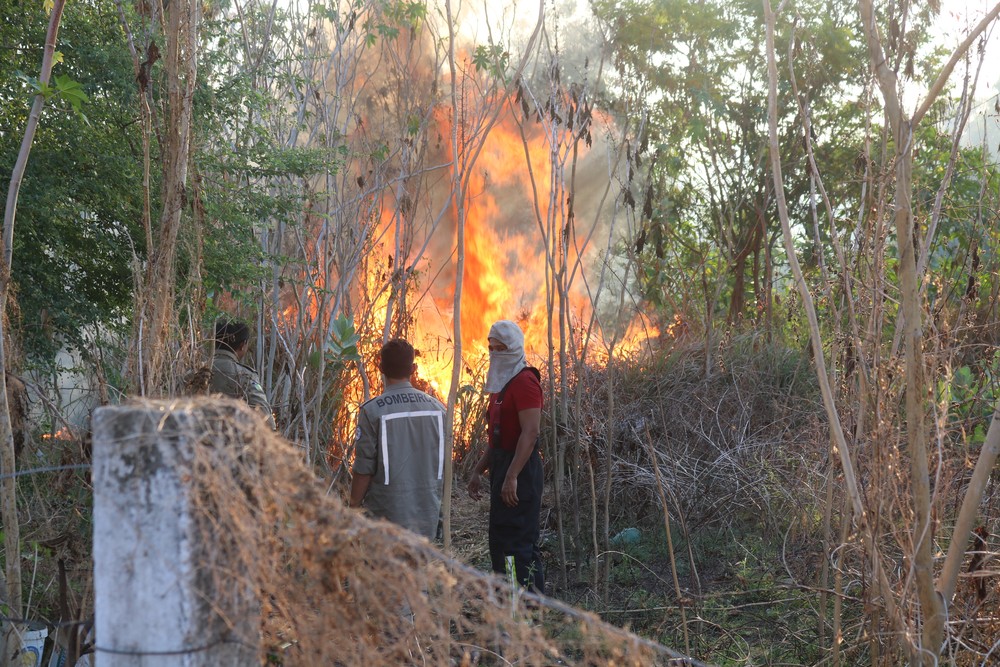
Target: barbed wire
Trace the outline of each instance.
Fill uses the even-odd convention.
[[[96,645],[92,649],[94,653],[103,653],[111,655],[118,655],[142,657],[147,656],[151,657],[189,655],[205,652],[225,644],[232,644],[256,650],[258,646],[237,639],[227,638],[222,638],[194,647],[170,650],[119,649]]]
[[[92,464],[87,463],[83,464],[73,464],[54,466],[47,466],[22,470],[9,473],[0,474],[0,480],[10,479],[29,475],[70,470],[88,470],[92,468]]]
[[[98,645],[89,646],[87,652],[141,657],[146,656],[170,656],[187,655],[205,652],[223,644],[234,644],[256,650],[258,647],[254,644],[230,637],[223,637],[197,646],[174,649],[157,650],[145,649],[124,649]],[[43,621],[44,625],[50,630],[92,626],[93,618],[89,619],[53,622]],[[25,625],[37,621],[37,619],[27,619],[7,615],[0,612],[0,621],[8,625],[14,624]]]

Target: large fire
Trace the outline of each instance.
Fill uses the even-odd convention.
[[[592,324],[594,285],[587,286],[588,272],[607,245],[607,238],[588,241],[588,229],[595,223],[594,203],[607,186],[606,163],[589,141],[570,141],[571,133],[553,131],[553,126],[538,121],[534,113],[525,118],[521,105],[507,98],[465,182],[464,214],[464,266],[460,309],[462,360],[461,386],[480,379],[486,363],[487,330],[495,320],[516,320],[523,330],[529,363],[545,368],[550,346],[550,320],[554,338],[559,335],[559,308],[570,325],[566,333],[578,343],[582,329],[594,331],[589,359],[600,360],[606,353],[607,341],[600,336],[610,330]],[[403,227],[404,239],[396,239],[402,217],[395,194],[387,192],[381,199],[381,218],[372,255],[362,258],[361,300],[370,332],[381,333],[386,322],[404,323],[405,334],[418,350],[418,377],[443,399],[448,395],[452,377],[458,214],[454,205],[426,243],[412,237],[414,231]],[[456,162],[450,140],[452,128],[449,108],[437,109],[430,134],[438,137],[441,154],[430,160],[447,173],[436,176],[438,207],[451,193]],[[638,319],[613,338],[617,353],[634,352],[660,335]],[[399,267],[414,265],[418,279],[407,286],[405,318],[389,312],[401,303],[387,284]],[[335,313],[318,314],[315,299],[301,297],[282,314],[289,325],[307,309],[311,316],[332,317]],[[552,297],[554,271],[573,276],[566,303]],[[360,354],[368,362],[374,358],[381,336],[369,336]],[[350,404],[364,399],[360,382],[346,392]],[[568,151],[575,150],[572,168],[575,187],[570,190]],[[312,284],[322,288],[328,278],[312,275]],[[402,327],[393,325],[388,334],[396,335]],[[427,248],[420,257],[404,255]]]
[[[553,183],[553,163],[562,147],[556,146],[555,153],[542,125],[530,120],[519,122],[518,109],[508,104],[489,134],[469,179],[465,204],[465,261],[460,312],[464,366],[468,369],[482,368],[485,357],[489,325],[500,319],[516,320],[524,332],[529,361],[544,367],[549,345],[549,312],[546,289],[546,245],[542,229],[555,227],[557,235],[567,227],[565,183]],[[411,339],[422,353],[419,374],[441,395],[446,395],[451,381],[453,353],[452,345],[441,346],[441,340],[450,342],[453,332],[456,224],[453,218],[445,243],[430,244],[449,260],[448,270],[436,272],[437,279],[428,287],[432,301],[414,312]],[[577,278],[566,305],[571,320],[581,326],[590,318],[593,306],[583,287],[582,269],[577,269]],[[618,342],[620,352],[634,351],[659,334],[636,320]],[[587,257],[579,257],[578,241],[567,243],[564,256],[554,258],[572,270],[579,260],[586,267]],[[436,115],[440,135],[451,136],[450,120],[445,112]],[[421,259],[429,275],[434,275],[434,256]],[[445,161],[455,164],[450,145]],[[546,225],[547,216],[556,216],[556,225]],[[553,314],[552,328],[558,329],[557,314]],[[587,146],[580,145],[586,160]],[[540,223],[536,210],[544,218]]]

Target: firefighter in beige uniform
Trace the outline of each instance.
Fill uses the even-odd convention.
[[[216,348],[212,363],[212,373],[209,389],[211,393],[218,393],[245,401],[253,408],[259,411],[273,430],[276,426],[272,412],[256,371],[251,367],[241,363],[247,352],[249,344],[249,329],[245,323],[235,321],[221,320],[216,324],[215,344]]]

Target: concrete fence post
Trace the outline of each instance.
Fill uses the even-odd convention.
[[[201,402],[193,400],[151,401],[96,409],[93,420],[94,568],[96,667],[199,667],[256,664],[260,628],[259,605],[247,580],[236,580],[240,573],[217,567],[206,573],[205,561],[213,546],[199,523],[194,486],[196,448],[210,446],[241,447],[241,443],[204,443],[206,426],[230,419],[241,427],[221,432],[251,432],[260,423],[244,406],[222,401]]]

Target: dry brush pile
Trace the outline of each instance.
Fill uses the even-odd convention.
[[[752,515],[768,522],[800,511],[814,500],[810,491],[821,480],[827,462],[828,445],[823,434],[822,412],[809,361],[792,351],[751,344],[726,346],[709,376],[705,374],[702,355],[689,349],[653,363],[634,367],[616,381],[617,403],[611,451],[613,506],[623,508],[650,508],[659,512],[661,484],[668,498],[670,511],[684,520],[691,530],[701,527],[727,527]],[[604,418],[603,391],[587,394],[595,402],[586,412],[593,420],[587,431],[600,434],[607,431],[605,424],[594,423]],[[592,442],[601,460],[608,461],[606,438],[596,437]]]
[[[757,647],[787,645],[781,658],[789,664],[810,664],[826,655],[858,665],[896,659],[896,636],[877,607],[880,589],[871,574],[872,555],[858,535],[858,524],[846,503],[843,472],[831,446],[829,425],[820,398],[813,358],[797,349],[764,344],[758,337],[734,338],[715,349],[711,371],[706,374],[703,347],[677,347],[669,357],[652,361],[623,360],[613,369],[592,369],[579,379],[581,439],[594,487],[581,483],[573,502],[602,530],[601,499],[607,489],[610,534],[630,525],[643,528],[643,544],[633,552],[654,558],[641,566],[657,576],[639,575],[660,608],[680,628],[682,607],[719,622],[727,637],[739,636]],[[903,599],[910,597],[910,495],[903,429],[883,419],[874,439],[857,443],[857,468],[866,499],[874,511],[880,556]],[[995,544],[998,488],[994,480],[986,488],[947,625],[948,638],[943,649],[958,664],[989,664],[1000,648],[997,642]],[[934,460],[934,493],[941,510],[933,537],[939,546],[934,565],[941,567],[951,521],[970,482],[977,447],[968,434],[985,428],[981,410],[963,406],[958,415],[966,421],[947,414],[944,406],[938,416],[942,434]],[[632,605],[621,612],[644,634],[653,629],[661,642],[672,643],[658,617]],[[698,658],[726,664],[734,657],[714,644],[691,651]],[[663,535],[665,507],[674,543],[665,547],[647,542],[647,532]],[[900,392],[885,391],[879,407],[885,415],[901,409]],[[668,556],[681,564],[680,585],[670,582]],[[844,414],[854,415],[856,398],[841,397]],[[964,400],[982,390],[960,386]],[[786,640],[772,634],[777,626],[790,633]],[[939,387],[946,386],[951,376],[941,372]],[[621,550],[612,541],[606,552]],[[610,412],[608,394],[615,394]]]
[[[333,498],[303,463],[301,452],[271,433],[227,420],[207,420],[197,448],[193,479],[197,518],[211,549],[204,552],[205,591],[218,596],[223,591],[252,591],[262,605],[262,656],[289,665],[427,664],[432,665],[512,664],[640,665],[693,663],[672,652],[551,599],[530,596],[443,554],[427,542],[390,524],[369,519]]]

